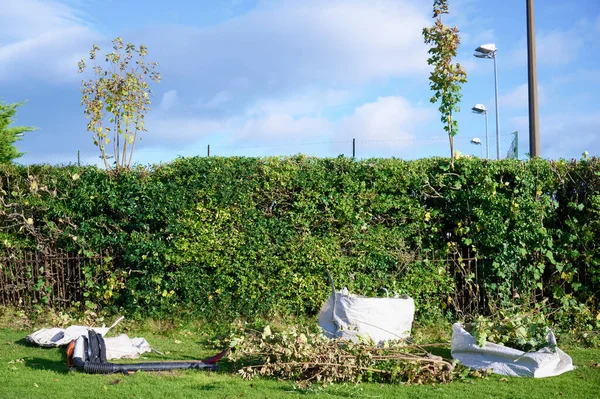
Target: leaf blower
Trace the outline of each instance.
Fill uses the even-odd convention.
[[[225,356],[229,349],[227,349],[212,357],[202,360],[157,362],[149,362],[126,364],[119,364],[107,362],[106,355],[106,347],[104,338],[93,330],[89,330],[87,338],[82,335],[77,339],[72,341],[67,348],[67,362],[70,367],[89,374],[132,373],[138,371],[166,371],[178,369],[216,370],[218,361]]]

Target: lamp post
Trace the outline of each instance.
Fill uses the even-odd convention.
[[[497,49],[495,44],[485,44],[478,47],[474,56],[478,58],[486,58],[495,60],[494,61],[495,91],[495,102],[496,124],[496,130],[497,152],[497,159],[500,160],[500,154],[501,150],[500,145],[500,133],[499,120],[498,97],[498,83],[497,70],[496,57]]]
[[[488,112],[486,108],[483,104],[477,104],[472,108],[472,112],[481,115],[483,114],[485,117],[485,134],[486,154],[486,158],[489,159],[489,150],[488,129],[488,115],[487,117]]]
[[[477,137],[476,137],[471,140],[471,142],[472,144],[480,146],[480,157],[483,158],[483,150],[482,146],[481,139]]]
[[[528,64],[528,90],[529,112],[529,127],[530,157],[540,157],[540,139],[539,124],[538,103],[537,82],[536,59],[536,45],[535,38],[534,15],[534,0],[527,0],[527,30]]]

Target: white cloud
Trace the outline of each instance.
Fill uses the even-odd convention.
[[[375,102],[365,104],[357,108],[353,114],[342,121],[337,129],[337,137],[344,139],[350,139],[355,138],[362,141],[367,141],[364,147],[369,149],[386,150],[408,149],[415,146],[416,133],[421,125],[432,118],[435,112],[430,108],[421,108],[415,107],[407,100],[399,96],[379,97]]]
[[[600,69],[592,69],[580,68],[572,72],[562,73],[552,77],[552,85],[567,85],[580,82],[585,82],[588,86],[593,87],[593,85],[600,85]]]
[[[176,105],[177,101],[177,91],[175,90],[169,90],[162,95],[161,101],[159,107],[160,112],[165,112],[170,110]]]
[[[0,15],[0,36],[3,40],[12,42],[19,41],[41,36],[51,31],[58,29],[70,28],[76,26],[86,26],[85,21],[81,18],[81,13],[65,4],[51,0],[27,0],[9,1],[3,0]]]
[[[479,46],[486,43],[494,43],[496,40],[496,34],[494,29],[487,28],[479,31],[477,33],[473,33],[461,32],[461,44],[468,47],[470,51],[472,51]]]
[[[144,147],[150,145],[154,146],[159,144],[168,147],[178,147],[185,143],[196,142],[211,134],[222,130],[226,128],[230,125],[230,121],[213,119],[194,116],[149,116],[146,122],[147,132],[143,132],[141,146]]]
[[[312,116],[308,115],[300,116],[278,112],[258,114],[221,120],[198,117],[171,117],[149,120],[146,145],[154,146],[158,143],[173,147],[180,147],[183,142],[196,143],[216,134],[221,133],[230,136],[225,141],[233,147],[313,142],[346,142],[355,138],[361,141],[361,148],[386,152],[415,147],[418,132],[423,124],[433,119],[435,112],[432,108],[416,107],[407,100],[399,96],[379,97],[376,101],[359,105],[351,115],[335,123],[318,115]]]
[[[600,115],[570,110],[565,110],[559,114],[553,113],[544,113],[540,115],[540,134],[541,156],[545,158],[556,159],[563,158],[567,159],[580,158],[584,151],[588,151],[590,155],[600,156],[600,135],[598,135],[598,126],[600,126]],[[528,130],[528,116],[513,117],[511,123],[520,133],[520,153],[524,154],[529,151]]]
[[[324,110],[344,104],[353,98],[353,94],[345,90],[326,90],[308,89],[286,97],[265,98],[257,101],[245,110],[247,115],[252,116],[275,114],[288,114],[296,117],[304,115],[320,115]]]
[[[230,92],[226,90],[222,90],[217,93],[212,99],[207,102],[203,104],[200,104],[201,107],[210,108],[217,108],[226,103],[227,102],[232,99],[232,96]]]
[[[302,117],[298,118],[283,114],[274,114],[262,118],[250,119],[245,122],[238,134],[235,141],[255,143],[292,142],[298,142],[309,139],[315,139],[320,138],[325,139],[331,134],[331,125],[329,121],[323,118]]]
[[[218,25],[202,28],[180,27],[154,27],[141,33],[151,49],[160,49],[159,59],[162,70],[177,70],[179,76],[194,81],[205,80],[199,86],[214,94],[228,86],[232,76],[243,76],[256,88],[275,90],[306,85],[317,82],[346,82],[357,83],[393,76],[408,76],[427,73],[426,47],[421,36],[421,29],[430,23],[426,15],[409,2],[338,0],[325,1],[306,0],[269,3],[264,4],[249,12]]]
[[[499,103],[500,109],[520,109],[528,107],[528,91],[529,87],[527,83],[520,85],[510,92],[506,94],[499,97]],[[545,104],[547,98],[545,88],[538,84],[538,104],[541,105]]]
[[[77,80],[77,61],[84,57],[94,41],[100,37],[82,18],[77,10],[64,4],[52,1],[28,0],[15,1],[3,2],[0,18],[0,81],[8,81],[27,80],[32,78],[46,81],[50,83]]]
[[[571,64],[579,58],[586,44],[589,40],[593,40],[593,35],[581,24],[570,30],[564,30],[544,31],[536,33],[536,58],[538,65],[557,67]],[[526,39],[522,39],[512,53],[509,53],[509,60],[508,65],[519,67],[527,64],[527,44]]]

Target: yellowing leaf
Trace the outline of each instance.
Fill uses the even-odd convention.
[[[272,333],[269,325],[268,325],[264,328],[262,336],[264,340],[265,339],[273,335]]]
[[[33,225],[33,223],[34,223],[32,218],[28,218],[26,221],[27,224],[29,225]]]

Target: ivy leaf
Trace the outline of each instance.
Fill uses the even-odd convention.
[[[552,252],[548,250],[545,255],[551,263],[555,265],[556,263]]]

